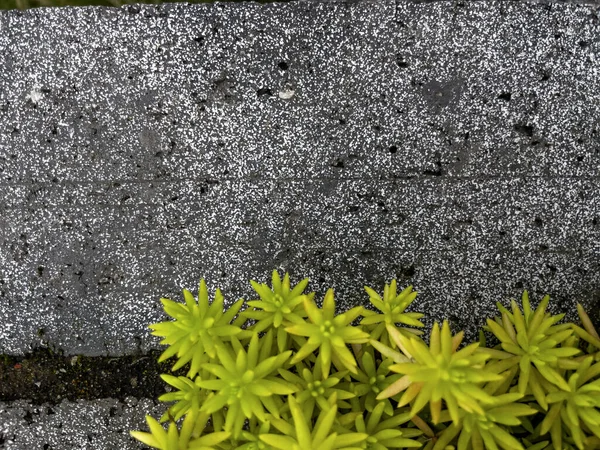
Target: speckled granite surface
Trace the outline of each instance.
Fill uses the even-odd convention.
[[[446,316],[472,334],[499,302],[530,290],[534,303],[549,292],[554,311],[568,311],[573,320],[574,301],[583,301],[597,321],[600,299],[600,142],[599,13],[596,5],[526,2],[377,2],[137,6],[120,9],[45,9],[0,13],[0,353],[21,354],[38,345],[52,345],[68,354],[117,355],[158,347],[145,325],[161,319],[159,297],[179,298],[182,287],[194,290],[203,276],[212,290],[220,286],[229,300],[254,294],[247,280],[267,281],[273,268],[289,271],[294,282],[307,275],[318,298],[334,286],[341,309],[366,302],[364,283],[379,290],[394,277],[420,292],[414,307],[428,314],[428,325]],[[144,413],[160,414],[150,399],[132,400],[132,404],[107,399],[36,407],[24,401],[0,404],[0,445],[7,449],[136,448],[127,430],[143,428]]]
[[[24,450],[41,449],[45,450],[106,449],[116,450],[148,448],[137,443],[129,434],[130,430],[148,431],[144,419],[146,413],[159,418],[164,411],[164,407],[149,399],[138,399],[131,397],[122,402],[112,399],[101,399],[93,401],[63,402],[56,405],[33,405],[27,401],[17,401],[9,403],[0,403],[0,448],[11,450]]]
[[[194,289],[203,276],[211,289],[221,286],[229,300],[253,294],[247,279],[265,280],[274,267],[289,270],[295,280],[308,275],[317,298],[333,285],[342,308],[366,301],[363,284],[378,288],[395,276],[421,293],[414,305],[432,320],[448,316],[472,333],[494,306],[529,289],[537,301],[546,292],[553,296],[555,310],[572,310],[575,299],[597,303],[600,289],[600,85],[597,59],[600,30],[597,6],[501,2],[373,2],[135,6],[123,8],[41,9],[0,14],[0,272],[0,352],[19,354],[45,341],[69,353],[118,354],[158,346],[145,329],[146,324],[160,319],[159,297],[178,297],[182,287]]]

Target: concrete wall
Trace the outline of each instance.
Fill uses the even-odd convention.
[[[574,311],[575,300],[596,308],[600,299],[600,26],[598,6],[515,2],[350,2],[352,3],[220,4],[41,9],[0,13],[0,318],[0,353],[19,354],[46,343],[72,354],[115,355],[158,347],[145,325],[161,319],[160,296],[179,298],[182,287],[194,290],[203,276],[212,290],[220,286],[229,300],[253,295],[248,279],[267,280],[273,268],[289,270],[294,281],[308,275],[317,298],[334,286],[341,309],[366,302],[364,283],[379,290],[394,277],[420,292],[414,308],[428,314],[429,322],[446,317],[472,334],[495,309],[494,304],[530,290],[534,303],[549,292],[554,311]]]
[[[159,297],[180,298],[181,288],[196,289],[199,277],[205,277],[211,290],[221,286],[229,300],[253,295],[247,279],[267,280],[273,267],[290,271],[294,282],[307,275],[319,297],[334,286],[341,309],[366,302],[364,283],[379,289],[393,277],[420,292],[414,308],[428,314],[428,323],[447,317],[472,335],[499,302],[530,290],[534,303],[549,292],[552,310],[574,313],[574,301],[583,301],[597,322],[600,308],[600,26],[598,6],[533,2],[357,2],[136,6],[121,8],[44,9],[0,13],[0,353],[19,355],[43,344],[73,354],[116,356],[158,347],[145,325],[162,319]],[[144,428],[143,413],[160,414],[161,407],[144,398],[36,405],[26,401],[0,403],[0,446],[8,449],[137,448],[127,430]]]

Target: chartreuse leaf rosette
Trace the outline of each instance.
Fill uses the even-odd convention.
[[[590,441],[589,437],[595,436],[600,441],[600,378],[600,363],[593,364],[594,356],[588,356],[570,376],[567,383],[568,390],[557,389],[547,395],[546,400],[550,407],[547,415],[541,423],[540,434],[551,433],[554,450],[559,450],[563,448],[562,434],[570,435],[577,448],[581,450],[586,449],[586,441]]]
[[[330,408],[328,400],[335,393],[338,400],[338,406],[342,408],[350,408],[351,406],[346,400],[350,399],[356,396],[356,395],[339,387],[340,380],[349,372],[347,370],[342,372],[336,372],[323,377],[321,367],[321,361],[319,358],[312,369],[301,363],[296,364],[293,368],[296,373],[289,370],[282,369],[278,369],[279,374],[287,381],[295,385],[300,393],[296,395],[296,400],[302,409],[304,417],[311,418],[319,411],[326,410]]]
[[[183,290],[185,304],[178,303],[166,298],[161,299],[165,312],[175,320],[153,324],[148,327],[153,330],[152,335],[165,337],[160,343],[170,345],[159,358],[159,363],[176,355],[178,360],[171,370],[175,371],[182,367],[189,362],[192,362],[187,376],[192,379],[199,371],[203,363],[207,363],[209,358],[216,358],[216,345],[233,336],[241,337],[250,334],[231,322],[243,304],[243,300],[238,301],[224,311],[224,299],[220,289],[216,290],[214,302],[209,303],[206,282],[202,279],[199,286],[198,303],[188,290]]]
[[[499,372],[518,366],[518,392],[522,394],[530,393],[544,410],[548,409],[546,395],[557,387],[566,391],[570,390],[568,384],[560,373],[561,367],[572,367],[567,358],[571,357],[580,353],[579,349],[569,346],[559,346],[573,334],[573,330],[570,324],[556,324],[564,317],[564,313],[553,316],[545,311],[549,300],[549,296],[545,296],[534,312],[531,308],[526,290],[522,297],[523,313],[514,300],[511,301],[512,313],[498,303],[498,307],[502,315],[495,320],[487,319],[488,329],[500,340],[500,346],[504,353],[500,352],[487,351],[489,355],[499,359],[496,363],[490,365],[490,369]]]
[[[167,431],[154,419],[147,415],[146,418],[150,433],[135,431],[129,432],[133,437],[150,447],[162,450],[212,450],[220,443],[226,440],[231,434],[227,432],[210,432],[200,436],[199,433],[194,431],[196,428],[196,413],[192,412],[185,417],[182,426],[181,431],[178,431],[176,424],[171,422]]]
[[[519,306],[513,299],[510,310],[497,304],[501,314],[484,327],[500,341],[492,348],[487,347],[483,330],[477,343],[462,345],[463,333],[452,334],[448,322],[434,323],[427,340],[421,339],[422,314],[407,312],[417,294],[408,286],[398,294],[396,280],[385,286],[382,295],[365,286],[373,311],[358,306],[336,315],[333,289],[327,290],[320,308],[315,302],[313,293],[305,294],[308,278],[291,287],[289,275],[272,271],[272,286],[250,282],[261,299],[239,300],[228,307],[219,288],[210,302],[204,280],[200,281],[197,301],[189,291],[183,290],[184,304],[161,298],[170,320],[149,326],[167,347],[160,357],[160,362],[175,356],[174,373],[161,375],[170,390],[158,399],[169,404],[159,421],[147,416],[149,432],[133,431],[131,435],[149,447],[166,450],[208,449],[221,450],[376,450],[420,448],[430,450],[600,450],[600,338],[593,322],[580,304],[576,304],[581,324],[559,323],[564,316],[547,313],[548,295],[532,310],[526,290]]]
[[[290,289],[290,283],[289,274],[285,274],[282,282],[278,273],[275,269],[272,274],[272,289],[265,284],[259,284],[253,280],[249,281],[253,288],[260,296],[260,300],[252,300],[245,302],[252,308],[242,312],[241,316],[258,321],[250,328],[254,331],[260,332],[272,327],[277,330],[277,343],[279,351],[283,352],[287,347],[288,339],[286,327],[294,323],[301,323],[306,315],[303,306],[303,301],[305,297],[313,300],[315,293],[303,294],[309,280],[305,278],[292,289]]]
[[[327,410],[322,410],[314,426],[311,420],[305,417],[299,404],[293,396],[288,396],[288,403],[292,417],[293,425],[288,421],[276,418],[270,420],[271,424],[283,434],[262,434],[259,439],[275,448],[283,450],[333,450],[337,449],[344,450],[351,450],[356,449],[358,444],[364,441],[369,436],[365,433],[349,432],[339,434],[332,430],[337,414],[337,401],[335,392],[329,400],[330,406]]]
[[[411,438],[422,436],[422,431],[412,428],[400,429],[400,425],[410,420],[409,413],[402,413],[390,418],[382,420],[384,411],[386,404],[380,401],[365,417],[362,413],[356,416],[355,423],[355,428],[357,432],[367,434],[368,437],[363,442],[358,445],[358,448],[384,450],[398,448],[410,449],[411,448],[419,448],[423,444]]]
[[[186,377],[177,377],[163,373],[161,377],[165,382],[177,390],[164,394],[158,398],[160,402],[177,402],[168,411],[164,413],[159,421],[164,422],[172,418],[176,421],[192,410],[198,411],[201,405],[206,399],[208,395],[207,391],[202,390],[195,382]],[[200,381],[201,377],[197,376],[195,381]],[[208,421],[208,414],[206,418]]]
[[[433,424],[439,424],[443,399],[454,424],[460,423],[460,408],[470,413],[485,414],[481,403],[492,404],[495,399],[480,387],[482,383],[501,380],[501,376],[486,370],[484,366],[490,355],[475,352],[480,343],[473,343],[457,351],[463,336],[462,332],[452,338],[448,322],[444,321],[441,330],[437,322],[433,325],[429,347],[418,337],[407,338],[399,333],[391,337],[397,340],[398,346],[412,362],[401,363],[390,366],[390,370],[405,375],[378,394],[377,399],[383,399],[404,392],[398,403],[398,407],[412,403],[410,414],[414,416],[429,403]]]
[[[244,450],[274,450],[276,448],[264,442],[260,437],[270,433],[270,421],[261,422],[254,418],[249,421],[248,430],[242,430],[239,441],[233,441],[230,446],[222,444],[217,448],[227,449]]]
[[[583,328],[580,327],[574,324],[571,324],[574,331],[581,339],[583,341],[587,343],[584,349],[586,354],[594,356],[595,361],[600,361],[600,337],[597,331],[589,317],[580,303],[577,304],[577,309]]]
[[[350,400],[354,410],[368,411],[371,412],[377,406],[381,404],[384,408],[384,412],[388,417],[394,415],[394,408],[389,398],[382,399],[378,400],[376,397],[390,385],[400,379],[403,375],[390,373],[390,366],[394,364],[394,360],[387,358],[376,356],[373,347],[363,345],[361,349],[361,354],[357,355],[358,369],[356,373],[351,374],[351,378],[348,382],[343,384],[344,388],[349,390],[355,394]]]
[[[268,356],[269,352],[260,353],[258,333],[254,333],[250,341],[247,352],[234,336],[231,340],[231,348],[222,344],[216,345],[219,356],[219,364],[209,363],[203,365],[203,369],[213,374],[217,378],[210,380],[202,380],[196,381],[197,385],[204,389],[216,391],[215,395],[207,399],[200,408],[200,412],[213,413],[227,407],[224,430],[232,433],[234,438],[238,437],[244,425],[245,420],[255,417],[262,421],[266,420],[265,408],[277,418],[282,405],[276,395],[285,395],[296,392],[297,388],[291,383],[273,375],[289,358],[292,352],[288,351],[276,356]]]
[[[495,396],[492,403],[482,404],[483,414],[459,410],[460,422],[454,422],[442,432],[432,450],[444,450],[458,436],[457,445],[459,450],[473,449],[471,450],[497,449],[501,448],[505,450],[524,450],[523,445],[507,431],[507,427],[522,425],[519,417],[536,414],[537,410],[524,404],[515,403],[523,397],[520,393],[509,393]],[[443,411],[440,416],[440,422],[448,422],[453,420],[448,411]]]
[[[408,286],[400,294],[396,294],[397,287],[395,279],[389,285],[385,284],[383,298],[380,297],[378,293],[368,286],[363,287],[369,295],[369,301],[380,312],[371,311],[365,309],[363,313],[364,318],[360,322],[364,329],[370,333],[372,339],[378,340],[383,344],[395,348],[394,340],[389,338],[388,328],[399,323],[415,327],[424,327],[423,323],[418,320],[425,315],[421,313],[405,312],[406,308],[413,302],[418,294],[412,290],[412,286]],[[406,336],[415,335],[422,335],[423,331],[402,327],[396,327],[398,331]]]
[[[332,361],[341,369],[345,368],[354,373],[358,372],[355,358],[346,345],[366,343],[369,339],[369,334],[356,327],[348,325],[363,312],[363,308],[359,306],[351,309],[339,315],[335,316],[335,303],[333,289],[329,289],[325,296],[322,309],[318,308],[314,301],[306,297],[303,300],[304,308],[311,323],[297,323],[285,329],[290,334],[308,337],[306,342],[292,358],[291,364],[295,364],[312,354],[315,350],[319,349],[319,355],[322,372],[324,379],[329,374]]]

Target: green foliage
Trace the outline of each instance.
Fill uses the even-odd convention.
[[[259,339],[256,333],[252,336],[247,353],[236,337],[232,338],[232,349],[217,343],[219,364],[207,363],[202,367],[217,378],[197,381],[197,385],[204,389],[216,391],[215,395],[208,398],[200,408],[200,412],[213,413],[220,410],[227,405],[227,412],[224,427],[224,431],[232,432],[235,438],[241,433],[245,420],[255,417],[264,422],[266,418],[265,407],[273,416],[278,417],[281,406],[277,401],[275,395],[285,395],[293,393],[297,390],[292,384],[271,374],[281,367],[289,358],[292,352],[288,351],[273,357],[268,346],[263,344],[259,352]],[[266,342],[273,341],[267,337]]]
[[[272,278],[272,289],[265,284],[259,284],[252,280],[250,282],[253,288],[260,296],[260,300],[252,300],[245,302],[252,308],[241,313],[242,317],[257,320],[255,324],[250,327],[253,331],[260,332],[270,327],[277,329],[277,339],[278,351],[283,352],[288,346],[288,336],[286,327],[294,323],[304,323],[303,318],[307,317],[302,304],[306,296],[312,301],[315,294],[314,292],[307,295],[302,295],[307,285],[309,280],[305,279],[291,290],[290,285],[289,274],[286,273],[282,282],[277,271],[273,271]]]
[[[304,415],[297,401],[293,396],[289,396],[288,401],[293,423],[293,427],[288,420],[273,419],[271,423],[283,434],[265,434],[260,436],[261,440],[276,449],[289,450],[320,449],[324,450],[343,449],[351,450],[353,445],[364,441],[367,437],[366,433],[348,432],[338,434],[332,430],[337,413],[337,401],[335,392],[329,400],[328,408],[321,411],[314,425],[312,420]]]
[[[575,444],[580,448],[584,446],[585,434],[583,427],[587,427],[596,437],[600,439],[600,379],[596,379],[600,373],[600,362],[592,366],[593,357],[589,356],[583,361],[575,372],[570,375],[567,390],[555,390],[547,395],[546,400],[551,406],[546,418],[542,421],[540,432],[544,434],[550,431],[556,448],[561,448],[563,431],[563,427],[570,433]]]
[[[394,341],[390,339],[387,329],[387,325],[393,325],[399,323],[405,324],[410,326],[423,327],[423,325],[418,319],[422,318],[425,314],[412,312],[405,312],[418,294],[412,290],[412,286],[409,286],[396,296],[396,280],[394,279],[389,285],[385,284],[383,299],[372,289],[365,286],[365,290],[370,296],[369,300],[372,305],[380,311],[379,313],[367,310],[363,311],[363,317],[361,324],[366,331],[370,333],[371,339],[379,340],[383,344],[395,348]],[[399,332],[408,336],[412,334],[417,335],[423,335],[422,331],[404,327],[396,328]]]
[[[319,309],[312,299],[305,298],[303,304],[310,321],[295,324],[285,329],[289,334],[310,337],[293,356],[290,364],[294,364],[313,354],[314,350],[319,350],[319,358],[324,378],[329,373],[332,359],[337,368],[346,368],[353,373],[357,372],[357,364],[354,357],[348,348],[347,344],[357,344],[366,343],[369,339],[369,334],[356,327],[348,325],[363,312],[363,307],[356,307],[342,314],[335,316],[335,306],[333,289],[328,289],[323,302],[323,308]]]
[[[197,412],[191,411],[184,419],[181,431],[178,430],[174,422],[171,422],[167,431],[154,419],[150,416],[146,416],[147,422],[151,432],[150,433],[134,431],[130,432],[132,436],[150,447],[166,450],[183,450],[188,449],[207,450],[224,441],[229,437],[229,433],[225,432],[209,432],[199,437],[199,431],[195,429]]]
[[[463,410],[459,412],[460,420],[453,423],[443,431],[435,445],[434,450],[443,449],[459,435],[457,443],[459,448],[466,448],[470,445],[474,448],[484,446],[490,449],[499,447],[509,449],[523,449],[522,444],[507,432],[506,427],[517,426],[521,425],[520,416],[536,414],[536,410],[524,404],[514,403],[524,397],[518,393],[508,393],[495,396],[492,402],[482,405],[483,413],[476,413]],[[440,420],[444,423],[453,419],[445,410]]]
[[[409,414],[405,413],[396,414],[392,417],[383,420],[386,403],[380,401],[366,416],[359,412],[355,420],[355,429],[361,433],[365,433],[369,436],[361,443],[360,448],[367,449],[375,448],[382,450],[392,448],[417,448],[421,447],[421,443],[411,438],[420,436],[423,433],[419,430],[414,428],[399,429],[401,425],[409,421]]]
[[[484,415],[483,404],[493,404],[494,398],[479,387],[484,382],[501,380],[502,377],[485,369],[484,364],[490,355],[475,352],[480,343],[474,343],[458,351],[457,349],[462,339],[462,333],[452,338],[448,322],[444,320],[441,332],[439,326],[436,322],[432,329],[429,348],[417,338],[406,338],[399,333],[391,337],[398,340],[397,344],[411,361],[390,366],[391,370],[405,375],[380,393],[377,399],[389,397],[403,391],[405,391],[398,403],[399,408],[412,402],[411,416],[416,415],[425,405],[429,404],[433,423],[439,423],[443,399],[455,426],[460,422],[459,408],[471,413]]]
[[[186,376],[161,375],[172,390],[158,400],[172,403],[160,422],[169,421],[168,430],[147,415],[150,432],[131,432],[132,436],[151,447],[172,450],[198,449],[283,450],[371,449],[376,450],[420,448],[427,450],[529,450],[600,449],[600,337],[581,305],[576,305],[582,325],[559,323],[564,316],[547,313],[548,295],[532,310],[526,290],[520,306],[512,299],[510,311],[498,303],[499,315],[483,328],[498,340],[497,345],[488,346],[482,333],[479,342],[462,345],[463,333],[452,334],[447,320],[433,325],[427,344],[421,337],[420,313],[406,311],[417,296],[410,285],[397,295],[395,280],[385,285],[383,296],[365,286],[374,311],[359,306],[337,314],[333,290],[329,288],[319,308],[313,293],[304,294],[308,278],[291,288],[288,273],[281,279],[276,270],[272,273],[272,287],[250,281],[260,300],[239,300],[226,309],[223,296],[217,288],[214,301],[210,304],[204,279],[200,283],[197,301],[188,290],[183,291],[185,304],[161,298],[166,314],[175,320],[150,325],[154,335],[161,336],[168,347],[159,360],[175,357],[174,372],[188,365]]]
[[[562,360],[580,353],[580,349],[570,346],[559,346],[573,334],[572,324],[555,325],[563,318],[564,314],[553,316],[545,312],[550,296],[545,296],[534,313],[530,308],[527,290],[522,295],[522,301],[524,313],[522,313],[515,301],[511,300],[512,313],[500,305],[498,307],[502,314],[501,318],[487,320],[488,328],[501,342],[500,346],[506,354],[494,354],[502,362],[493,368],[509,369],[514,366],[519,368],[518,391],[522,394],[531,392],[540,406],[547,411],[548,405],[545,396],[557,386],[562,389],[568,390],[568,386],[564,378],[559,372]]]
[[[249,331],[243,331],[239,326],[230,323],[243,304],[243,299],[237,302],[224,312],[224,299],[221,291],[217,288],[214,302],[209,304],[205,280],[200,280],[198,303],[188,290],[183,290],[185,304],[177,303],[165,298],[161,299],[165,312],[176,320],[149,325],[154,335],[165,337],[160,343],[170,345],[159,358],[159,363],[177,354],[178,361],[171,370],[175,371],[191,361],[190,368],[187,375],[190,379],[197,374],[203,364],[216,357],[216,350],[218,345],[222,344],[222,339],[227,340],[236,335],[248,335]]]

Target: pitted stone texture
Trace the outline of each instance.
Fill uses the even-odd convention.
[[[0,446],[6,450],[27,450],[36,449],[53,450],[86,449],[103,450],[116,449],[125,450],[146,448],[130,436],[129,430],[149,431],[144,418],[147,413],[157,420],[165,410],[164,405],[158,405],[150,399],[127,398],[124,402],[111,399],[71,402],[65,401],[56,405],[34,405],[24,400],[6,403],[0,402]]]
[[[41,9],[0,13],[0,319],[0,353],[21,354],[38,345],[51,344],[70,354],[121,354],[158,347],[158,340],[149,336],[146,324],[162,320],[159,297],[181,299],[181,288],[195,289],[203,276],[212,292],[220,286],[229,301],[256,296],[247,280],[266,281],[274,268],[290,271],[294,282],[308,275],[320,301],[327,288],[334,286],[341,310],[367,302],[364,284],[379,290],[394,277],[420,292],[413,309],[427,313],[427,324],[448,317],[471,338],[498,301],[507,302],[529,288],[534,304],[546,293],[552,294],[552,311],[567,311],[574,320],[575,301],[583,301],[597,321],[600,301],[600,101],[598,6],[589,5],[498,2],[380,2],[348,3],[218,4]]]

